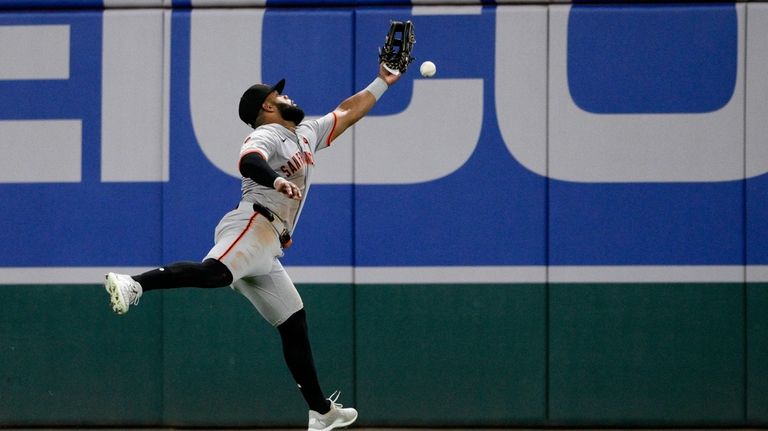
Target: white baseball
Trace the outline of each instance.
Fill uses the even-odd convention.
[[[431,61],[426,61],[421,64],[420,68],[420,72],[423,77],[431,77],[435,75],[436,71],[436,65]]]

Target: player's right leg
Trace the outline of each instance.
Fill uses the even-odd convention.
[[[248,275],[261,274],[266,274],[271,270],[273,258],[282,254],[279,241],[273,227],[268,220],[258,213],[254,212],[251,204],[241,203],[238,208],[228,213],[220,222],[216,228],[215,237],[216,242],[205,258],[213,258],[226,266],[232,274],[233,280],[238,280]]]
[[[111,306],[117,314],[125,314],[131,305],[138,305],[139,299],[144,292],[153,290],[179,288],[183,287],[214,288],[229,286],[233,280],[231,272],[225,265],[214,259],[207,259],[202,262],[178,262],[151,270],[139,275],[132,276],[110,272],[106,275],[105,288],[110,295]]]
[[[111,273],[107,274],[104,287],[110,295],[111,304],[114,311],[119,314],[125,314],[131,305],[136,305],[144,292],[153,290],[185,287],[214,288],[229,286],[235,279],[242,277],[243,271],[253,263],[244,257],[263,261],[262,266],[269,268],[273,254],[261,259],[256,238],[264,229],[260,220],[256,222],[253,210],[249,208],[238,208],[226,214],[216,228],[216,243],[202,263],[198,262],[178,262],[151,270],[132,277],[128,275]],[[254,230],[257,225],[262,227]],[[279,253],[279,243],[277,249]]]

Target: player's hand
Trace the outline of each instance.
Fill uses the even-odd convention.
[[[291,199],[297,200],[301,200],[301,193],[300,189],[296,185],[289,181],[279,176],[275,181],[274,185],[276,190],[281,193],[285,196]]]
[[[389,86],[393,85],[397,80],[399,80],[402,74],[400,73],[395,74],[391,72],[386,68],[384,67],[384,63],[380,63],[379,68],[378,76],[382,78]]]

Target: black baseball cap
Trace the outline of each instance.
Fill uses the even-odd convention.
[[[239,116],[242,121],[252,127],[255,120],[261,109],[261,106],[266,98],[271,92],[276,91],[281,94],[285,85],[285,79],[282,79],[272,86],[261,84],[255,84],[248,88],[241,97],[239,105]]]

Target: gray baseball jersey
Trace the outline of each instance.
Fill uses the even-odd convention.
[[[332,133],[336,124],[336,117],[333,112],[317,119],[302,122],[296,128],[294,133],[279,124],[268,124],[258,127],[245,139],[240,152],[240,158],[252,153],[257,153],[266,160],[270,167],[282,177],[294,183],[301,190],[302,200],[290,199],[272,188],[261,185],[248,178],[242,178],[242,201],[257,202],[273,211],[287,223],[290,232],[293,232],[308,194],[315,164],[314,153],[330,146]]]
[[[215,244],[206,257],[216,259],[225,264],[234,277],[232,288],[246,296],[265,319],[275,326],[279,325],[303,306],[300,296],[290,278],[277,258],[283,255],[274,227],[265,218],[254,212],[251,203],[257,202],[273,211],[286,222],[291,233],[297,222],[309,189],[314,165],[314,153],[329,146],[336,122],[335,114],[330,113],[320,118],[303,122],[296,127],[295,133],[278,124],[269,124],[258,127],[245,139],[240,152],[240,158],[255,152],[265,159],[271,168],[281,176],[297,185],[303,195],[300,201],[290,199],[272,188],[260,185],[248,178],[242,178],[242,201],[237,208],[227,213],[218,224],[215,234]]]

